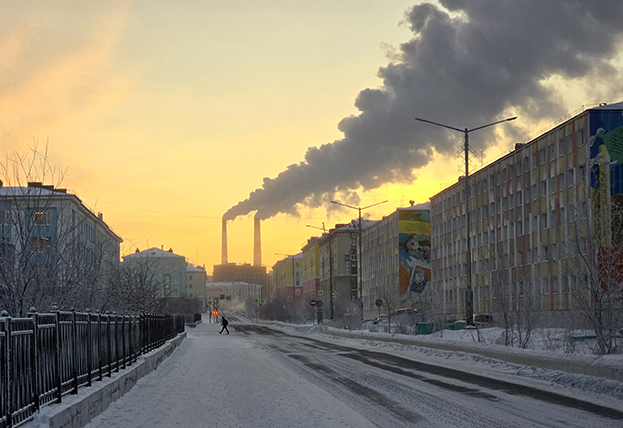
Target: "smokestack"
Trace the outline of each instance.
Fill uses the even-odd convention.
[[[222,259],[221,264],[224,265],[228,263],[227,244],[227,220],[223,219],[222,222]]]
[[[255,217],[254,222],[254,266],[261,266],[261,235],[260,224],[261,220],[257,217]]]

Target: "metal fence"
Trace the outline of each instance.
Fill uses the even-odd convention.
[[[4,311],[0,317],[0,428],[11,428],[28,421],[40,407],[52,402],[60,403],[64,394],[78,394],[78,387],[91,385],[93,381],[99,381],[135,362],[139,356],[161,346],[169,339],[184,331],[185,315],[161,315],[155,314],[125,315],[55,311],[41,314],[31,311],[28,318],[11,318]]]

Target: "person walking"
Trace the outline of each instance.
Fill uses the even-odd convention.
[[[228,335],[229,333],[229,331],[227,327],[229,323],[227,319],[223,316],[222,317],[222,323],[221,321],[222,328],[220,332],[218,333],[221,334],[225,329],[227,332]]]

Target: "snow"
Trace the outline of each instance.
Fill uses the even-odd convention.
[[[139,381],[128,393],[115,402],[104,412],[86,426],[90,428],[166,427],[179,426],[189,427],[212,426],[221,428],[254,426],[263,427],[301,427],[305,426],[340,427],[373,427],[371,423],[351,409],[345,407],[317,386],[290,370],[284,368],[262,350],[253,347],[238,335],[215,334],[220,330],[219,324],[200,324],[189,336],[175,353],[160,365],[157,370]],[[141,399],[146,393],[152,398],[147,401]]]
[[[334,395],[305,375],[272,356],[269,347],[259,347],[247,336],[236,331],[234,321],[231,335],[219,335],[220,325],[206,323],[187,329],[188,335],[179,348],[154,371],[143,378],[127,393],[86,426],[89,428],[199,426],[218,427],[377,427],[345,398]],[[339,330],[323,326],[305,325],[300,326],[273,322],[261,324],[287,333],[355,348],[387,353],[431,364],[449,366],[453,368],[549,391],[623,411],[623,383],[600,378],[514,364],[462,351],[446,351],[401,343],[375,340],[379,338],[404,339],[404,335],[362,332],[365,336],[359,339],[332,336],[324,333]],[[507,348],[495,343],[501,332],[494,328],[480,330],[480,343],[475,330],[445,331],[441,334],[418,338],[426,341],[456,343],[472,346]],[[535,355],[545,354],[584,361],[597,358],[585,352],[588,345],[580,343],[577,352],[569,357],[560,348],[548,349],[551,337],[562,332],[543,332],[543,338],[535,338],[533,349],[514,350]],[[515,417],[521,413],[524,397],[505,396]],[[45,415],[37,416],[26,428],[48,426]],[[460,408],[471,408],[468,398],[459,396],[450,398]],[[611,364],[623,364],[623,355],[608,356]],[[567,415],[559,415],[557,421],[573,418]],[[538,412],[549,414],[544,404]],[[353,361],[353,367],[343,368],[349,371],[358,370]],[[253,324],[255,320],[247,319],[246,323]],[[72,398],[63,397],[70,404]]]
[[[374,337],[396,339],[414,337],[406,335],[384,333],[362,332],[362,339],[352,339],[334,336],[322,335],[321,339],[341,342],[351,347],[378,350],[433,364],[443,364],[457,369],[490,376],[503,377],[514,382],[532,385],[532,381],[537,380],[556,387],[551,389],[560,392],[559,387],[563,387],[569,396],[579,397],[583,394],[593,395],[595,404],[607,402],[620,408],[623,398],[623,383],[598,377],[568,373],[561,371],[544,369],[511,363],[467,352],[438,350],[415,345],[407,345],[391,342],[374,340]],[[544,356],[591,364],[597,363],[617,367],[623,367],[623,354],[599,356],[592,354],[590,341],[579,342],[573,354],[565,354],[563,347],[551,348],[541,336],[561,337],[565,334],[563,329],[543,329],[537,333],[530,349],[511,348],[495,344],[503,330],[494,326],[493,328],[480,329],[481,342],[478,342],[478,330],[445,330],[441,333],[417,337],[418,341],[441,342],[471,348],[493,349],[542,357]],[[309,325],[305,328],[281,323],[273,323],[273,327],[295,334],[305,330],[307,335],[319,336],[321,330],[340,330],[328,327]]]

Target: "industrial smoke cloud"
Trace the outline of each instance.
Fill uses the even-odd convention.
[[[256,211],[256,217],[267,219],[279,213],[297,214],[297,205],[316,207],[326,203],[337,193],[350,192],[354,189],[370,190],[387,183],[414,181],[414,171],[430,162],[435,151],[442,154],[454,152],[460,135],[454,135],[414,121],[417,116],[459,127],[472,127],[491,122],[510,112],[521,112],[522,119],[558,117],[563,114],[562,106],[543,83],[548,77],[559,76],[568,79],[594,79],[591,84],[605,86],[621,80],[612,64],[623,35],[623,2],[619,0],[584,1],[580,0],[523,1],[505,0],[440,0],[441,7],[428,3],[417,5],[406,12],[405,21],[415,36],[400,46],[389,65],[380,68],[378,75],[382,80],[381,89],[365,89],[359,93],[355,104],[361,114],[342,119],[338,126],[345,138],[307,150],[304,161],[289,166],[275,178],[264,178],[263,185],[225,213],[223,219],[230,219]],[[493,134],[484,129],[477,139],[484,145]],[[619,97],[622,88],[617,86],[615,95]]]

